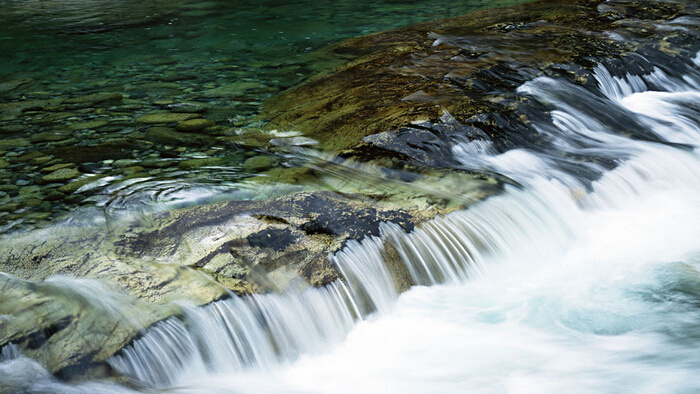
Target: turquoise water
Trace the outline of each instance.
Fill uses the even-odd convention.
[[[320,72],[348,60],[346,56],[320,57],[315,50],[342,39],[403,26],[420,21],[468,13],[476,8],[501,5],[485,0],[442,3],[423,1],[298,1],[281,3],[273,1],[147,1],[0,1],[0,50],[5,55],[0,67],[0,223],[0,233],[56,222],[80,205],[121,210],[169,202],[201,202],[244,187],[240,181],[273,167],[297,165],[287,157],[273,154],[264,146],[241,145],[238,136],[265,124],[255,117],[263,100]],[[206,132],[173,135],[173,130],[150,130],[154,125],[136,121],[141,115],[184,111],[212,122]],[[259,161],[244,164],[252,157]]]

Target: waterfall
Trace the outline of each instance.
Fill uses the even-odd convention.
[[[233,297],[202,307],[185,307],[181,316],[158,323],[146,331],[143,336],[108,361],[116,371],[157,387],[167,387],[213,372],[269,369],[307,354],[315,354],[343,341],[359,320],[391,312],[398,300],[402,281],[417,286],[460,283],[489,274],[505,262],[522,261],[556,265],[584,234],[579,227],[593,213],[621,207],[636,198],[672,188],[697,193],[700,182],[700,160],[696,149],[700,145],[699,72],[689,64],[682,77],[673,77],[658,68],[646,75],[614,75],[601,64],[593,72],[599,88],[591,92],[568,82],[542,76],[521,86],[519,93],[552,106],[551,121],[535,125],[548,140],[546,148],[516,148],[499,153],[488,140],[455,143],[452,151],[465,169],[493,171],[513,179],[523,187],[505,186],[505,192],[466,209],[435,218],[407,234],[395,224],[382,223],[379,236],[348,242],[342,250],[327,257],[344,278],[322,288],[311,288],[298,292]],[[584,179],[570,166],[561,165],[564,158],[579,157],[577,165],[597,175],[595,180]],[[621,129],[613,127],[608,119],[610,110],[632,120]],[[525,275],[526,267],[512,268],[511,275]],[[607,160],[616,163],[612,171],[600,163]],[[680,234],[683,241],[696,229],[689,225],[689,234]],[[700,65],[700,54],[691,61]]]
[[[117,371],[158,387],[167,387],[188,376],[195,376],[209,370],[218,371],[268,367],[280,361],[293,359],[302,353],[322,350],[327,344],[339,342],[352,327],[356,316],[347,287],[341,282],[335,282],[323,288],[306,290],[299,293],[263,294],[240,298],[236,296],[201,307],[183,307],[184,315],[157,323],[131,345],[108,360],[112,367]]]
[[[18,346],[12,343],[9,343],[4,346],[0,348],[0,363],[18,358],[21,356],[21,352]]]

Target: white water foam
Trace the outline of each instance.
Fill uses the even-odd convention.
[[[512,393],[693,392],[700,391],[700,313],[700,196],[700,137],[693,85],[663,93],[643,90],[644,78],[599,79],[622,86],[610,96],[668,142],[682,142],[693,147],[674,147],[624,138],[599,128],[565,129],[588,123],[590,115],[563,105],[553,117],[553,126],[562,129],[556,138],[585,133],[597,137],[590,143],[603,150],[607,143],[620,141],[631,156],[591,185],[576,184],[565,171],[548,167],[548,159],[526,150],[498,154],[482,141],[456,147],[455,151],[481,154],[482,162],[465,156],[465,165],[482,164],[486,169],[497,170],[527,186],[523,189],[508,188],[505,193],[468,210],[440,217],[407,236],[386,225],[382,237],[399,251],[415,283],[429,285],[445,281],[448,285],[414,288],[398,298],[397,304],[382,316],[359,323],[344,342],[330,353],[302,357],[299,361],[264,370],[220,374],[188,381],[175,392],[309,393],[462,392]],[[348,265],[352,256],[382,256],[376,239],[350,245],[342,255]],[[534,81],[526,90],[537,98],[538,89],[567,88],[554,81]],[[532,175],[519,169],[534,162],[548,169]],[[369,300],[385,298],[369,290]],[[575,146],[568,141],[559,141],[558,146]],[[609,147],[614,153],[622,148],[618,145]],[[572,122],[556,121],[565,117]]]
[[[595,71],[601,91],[585,106],[559,99],[561,91],[577,91],[573,84],[542,77],[523,86],[519,91],[555,106],[550,123],[536,125],[549,139],[553,152],[547,154],[526,149],[515,149],[499,154],[487,140],[462,143],[453,148],[466,168],[492,170],[515,180],[522,188],[507,186],[502,195],[432,221],[408,235],[390,223],[382,226],[381,236],[349,243],[344,250],[330,257],[348,281],[299,293],[258,295],[221,301],[203,308],[186,309],[184,317],[161,322],[109,362],[118,371],[174,393],[263,393],[498,392],[521,393],[562,392],[700,392],[700,313],[700,179],[697,71],[675,79],[657,71],[650,75],[614,77],[601,66]],[[617,165],[612,171],[590,161],[577,164],[601,175],[592,183],[583,182],[571,168],[559,167],[557,154],[582,154],[614,161]],[[396,250],[415,288],[399,296],[384,260],[387,244]],[[646,127],[657,138],[680,146],[626,137],[630,125]],[[607,111],[618,111],[621,118],[635,121],[611,130],[610,120],[600,117]]]

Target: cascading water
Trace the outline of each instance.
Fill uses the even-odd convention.
[[[184,308],[184,317],[166,320],[157,324],[131,346],[109,360],[115,370],[156,386],[165,387],[176,383],[187,377],[196,376],[212,371],[238,370],[246,368],[268,368],[280,361],[292,359],[305,352],[319,351],[329,344],[339,342],[352,326],[354,318],[353,311],[348,309],[350,298],[343,282],[337,282],[321,289],[308,289],[300,293],[255,295],[243,298],[236,297],[216,302],[201,308]]]
[[[202,307],[183,306],[181,315],[156,324],[108,361],[114,370],[143,384],[173,392],[420,392],[694,392],[699,391],[700,347],[698,343],[700,292],[700,120],[700,52],[677,76],[658,68],[644,75],[615,75],[602,64],[595,68],[596,88],[583,88],[563,80],[541,77],[520,86],[518,93],[551,106],[550,121],[534,124],[547,141],[547,148],[516,148],[500,153],[488,139],[456,142],[452,149],[463,169],[498,173],[515,181],[501,195],[433,220],[407,234],[394,224],[382,224],[380,236],[351,242],[329,259],[345,279],[323,288],[230,298]],[[9,387],[36,375],[27,392],[126,392],[131,390],[112,383],[92,383],[69,386],[59,382],[10,344],[0,349],[0,369]],[[400,296],[399,275],[415,287]]]
[[[553,147],[547,154],[523,148],[500,153],[485,139],[458,143],[452,148],[465,169],[494,171],[514,180],[523,187],[507,186],[504,193],[464,210],[438,218],[407,234],[393,224],[381,225],[381,236],[350,243],[329,258],[346,279],[325,288],[227,299],[201,308],[186,308],[183,317],[160,322],[110,361],[115,370],[149,384],[179,392],[229,392],[234,385],[236,392],[503,392],[609,392],[619,390],[638,392],[693,392],[700,389],[698,346],[700,291],[700,157],[699,53],[681,76],[673,77],[657,68],[650,74],[614,76],[602,65],[594,70],[599,89],[590,92],[567,82],[543,77],[524,84],[518,92],[554,106],[550,122],[535,125]],[[577,163],[599,176],[593,182],[558,164],[565,154],[616,161],[611,171],[592,160]],[[400,296],[395,281],[397,267],[389,265],[387,247],[394,248],[411,283],[418,286]],[[604,112],[615,111],[635,122],[612,128]],[[640,131],[624,128],[642,126],[651,133],[639,139]]]

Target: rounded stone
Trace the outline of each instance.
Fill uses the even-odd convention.
[[[265,170],[271,168],[274,164],[274,159],[269,156],[256,156],[248,159],[244,162],[242,166],[244,170],[249,171],[260,171]]]
[[[168,112],[166,113],[160,113],[150,114],[144,115],[136,119],[136,122],[146,124],[159,124],[178,123],[190,119],[194,118],[198,116],[197,114],[189,113],[172,113]]]
[[[210,120],[204,119],[190,119],[181,122],[176,125],[176,130],[184,132],[195,132],[203,130],[208,127],[214,126],[216,124]]]
[[[38,179],[36,183],[41,184],[56,183],[65,182],[75,178],[81,175],[81,172],[75,169],[71,168],[63,168],[50,173]]]
[[[40,172],[45,173],[51,173],[58,170],[71,167],[75,167],[75,164],[71,163],[58,163],[60,164],[55,164],[45,168],[41,168]]]

